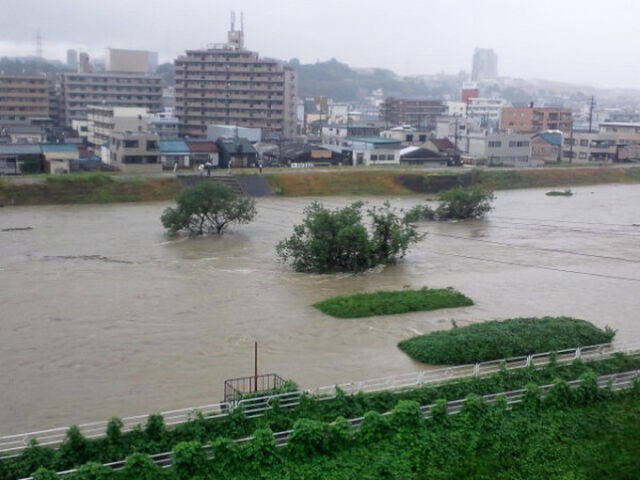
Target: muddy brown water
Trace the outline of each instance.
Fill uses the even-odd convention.
[[[0,376],[0,435],[216,402],[221,400],[224,379],[252,374],[252,341],[260,342],[260,372],[274,372],[307,388],[430,368],[413,362],[396,347],[397,341],[416,334],[450,327],[452,318],[460,324],[520,316],[569,315],[617,328],[619,341],[640,341],[640,186],[601,186],[575,188],[573,197],[548,197],[539,189],[498,193],[494,211],[484,220],[419,225],[429,235],[398,264],[362,274],[311,275],[295,273],[277,261],[273,245],[289,233],[310,198],[261,198],[258,219],[250,225],[234,228],[221,238],[168,239],[158,221],[165,204],[128,204],[97,206],[16,207],[0,209]],[[473,298],[476,304],[467,308],[373,318],[342,320],[330,318],[310,307],[313,302],[335,294],[396,288],[453,286]],[[396,206],[409,207],[421,198],[387,198]],[[333,197],[320,200],[330,207],[343,205],[354,199]],[[385,199],[368,199],[373,205]]]

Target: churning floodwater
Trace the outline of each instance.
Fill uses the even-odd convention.
[[[574,189],[574,197],[547,197],[542,189],[498,192],[494,210],[486,219],[459,223],[423,223],[419,228],[429,233],[399,264],[361,274],[312,275],[295,273],[276,259],[274,245],[290,233],[310,198],[271,198],[258,200],[259,218],[251,225],[235,227],[222,237],[169,239],[164,233],[158,218],[167,204],[131,204],[88,206],[13,207],[0,209],[0,428],[0,435],[221,401],[224,379],[252,374],[252,341],[259,341],[260,373],[274,372],[306,388],[424,369],[396,348],[397,342],[414,334],[448,328],[454,318],[459,325],[517,316],[569,315],[618,329],[618,341],[640,341],[640,186],[599,186]],[[330,318],[312,308],[311,304],[330,295],[401,287],[455,287],[476,301],[473,307],[385,317],[343,320]],[[386,198],[396,207],[410,207],[422,198]],[[320,200],[330,207],[342,206],[354,199],[333,197]],[[368,199],[376,205],[386,199]]]

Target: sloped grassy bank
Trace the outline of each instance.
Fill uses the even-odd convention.
[[[360,417],[367,411],[387,412],[400,400],[413,400],[423,405],[433,403],[438,399],[445,398],[451,400],[463,398],[470,394],[482,395],[521,388],[532,382],[540,385],[549,384],[556,379],[573,380],[590,371],[598,375],[631,370],[640,368],[640,358],[618,354],[606,360],[583,362],[578,360],[569,364],[559,365],[553,362],[543,368],[536,369],[532,367],[515,370],[503,370],[491,376],[453,381],[436,386],[424,386],[395,392],[387,391],[375,393],[350,395],[339,394],[336,398],[319,401],[316,397],[303,396],[299,405],[285,410],[277,405],[263,417],[247,418],[241,410],[235,410],[231,416],[212,419],[195,416],[191,422],[170,429],[166,428],[162,417],[157,415],[151,416],[146,424],[131,432],[121,432],[121,421],[112,418],[105,438],[87,440],[73,428],[69,430],[66,442],[59,448],[32,446],[16,458],[0,460],[0,480],[11,480],[26,477],[41,466],[57,472],[92,461],[102,463],[124,459],[135,452],[154,453],[170,451],[180,442],[195,441],[205,444],[221,436],[229,438],[240,438],[250,435],[257,427],[268,428],[274,431],[289,430],[299,418],[328,422],[332,421],[338,416],[349,418]],[[152,476],[139,478],[160,478]]]
[[[399,342],[398,347],[415,360],[426,363],[456,365],[474,363],[530,354],[611,342],[616,332],[607,327],[604,331],[585,321],[566,317],[543,317],[541,318],[517,318],[498,321],[490,321],[444,331],[440,331],[418,336]]]
[[[460,307],[473,305],[473,301],[461,293],[451,288],[445,289],[430,289],[425,288],[417,290],[381,291],[369,293],[358,293],[350,295],[331,297],[316,303],[313,306],[324,313],[339,318],[355,318],[405,313],[419,311],[426,311],[444,308]]]
[[[131,202],[158,201],[174,199],[181,189],[179,182],[172,178],[140,178],[115,179],[110,175],[103,173],[85,173],[77,174],[46,176],[43,182],[25,183],[15,183],[7,181],[0,182],[0,206],[27,205],[65,204],[85,204]]]

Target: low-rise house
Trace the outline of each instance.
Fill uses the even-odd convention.
[[[400,165],[429,165],[446,166],[448,163],[448,156],[428,148],[415,146],[410,146],[399,150]]]
[[[380,132],[380,128],[374,125],[351,124],[347,123],[343,124],[333,124],[323,125],[321,131],[322,142],[325,143],[337,145],[342,145],[349,137],[377,137]]]
[[[415,145],[421,145],[426,143],[429,137],[427,132],[424,130],[419,130],[410,125],[404,125],[385,130],[379,134],[383,138],[400,140],[404,146]]]
[[[9,143],[20,144],[36,144],[46,141],[46,133],[44,128],[40,126],[30,125],[12,125],[2,128],[0,135],[8,138]]]
[[[79,151],[76,144],[43,144],[42,147],[46,172],[52,174],[63,174],[71,172],[71,162],[79,160]]]
[[[215,142],[207,140],[198,140],[194,139],[192,140],[186,140],[186,144],[189,150],[190,160],[190,165],[197,165],[209,163],[215,167],[219,167],[219,157],[218,148]]]
[[[219,166],[226,169],[230,165],[234,168],[242,168],[255,166],[257,164],[258,156],[257,152],[247,138],[239,137],[233,137],[229,138],[219,138],[216,142],[219,154]]]
[[[493,133],[485,131],[483,132],[472,132],[459,139],[458,147],[462,152],[462,156],[465,162],[469,164],[478,165],[519,167],[526,167],[531,165],[530,160],[530,144],[532,134],[526,133]]]
[[[185,141],[181,140],[159,140],[160,158],[163,168],[168,169],[173,169],[176,164],[180,168],[190,167],[190,150]]]
[[[530,142],[531,152],[531,161],[536,162],[542,162],[546,164],[559,163],[562,158],[562,142],[563,136],[562,132],[556,130],[543,132],[533,135]]]
[[[13,175],[39,173],[43,172],[43,159],[41,146],[38,144],[0,144],[0,175]]]
[[[156,134],[141,132],[112,132],[109,143],[109,163],[119,169],[125,172],[136,173],[158,173],[162,171],[162,165],[160,161],[160,157],[159,140]]]

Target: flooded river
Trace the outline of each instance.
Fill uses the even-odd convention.
[[[274,243],[288,235],[310,199],[290,198],[260,199],[258,220],[249,225],[234,228],[221,238],[168,239],[158,221],[165,204],[136,204],[93,206],[14,207],[0,209],[0,262],[0,435],[221,401],[224,379],[252,374],[252,343],[259,341],[261,373],[273,372],[309,387],[424,369],[397,349],[396,342],[417,333],[449,328],[453,318],[460,324],[518,316],[569,315],[617,328],[619,341],[640,341],[640,186],[601,186],[575,188],[573,197],[546,197],[543,190],[499,192],[494,211],[483,221],[419,225],[429,235],[397,265],[358,275],[311,275],[295,273],[275,259]],[[344,320],[329,318],[309,305],[334,294],[401,287],[456,287],[477,302],[473,307],[386,317]],[[396,206],[409,207],[421,198],[388,198]],[[352,199],[333,197],[321,200],[330,207],[343,205]]]

